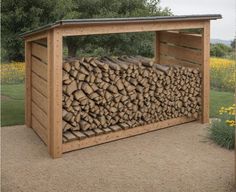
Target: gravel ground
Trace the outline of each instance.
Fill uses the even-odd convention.
[[[234,179],[234,152],[221,148],[210,141],[206,138],[207,129],[205,125],[194,122],[165,129],[93,147],[64,154],[62,158],[53,160],[47,153],[47,148],[36,135],[32,129],[28,129],[23,126],[2,127],[2,192],[99,192],[229,192],[233,191]]]

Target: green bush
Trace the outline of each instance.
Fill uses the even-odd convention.
[[[234,118],[235,112],[235,105],[231,106],[233,107],[226,108],[222,107],[219,112],[220,114],[220,118],[218,119],[213,120],[213,121],[211,124],[209,131],[209,135],[212,140],[216,143],[222,147],[229,149],[234,149],[235,141],[235,122]]]

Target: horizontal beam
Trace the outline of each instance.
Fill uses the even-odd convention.
[[[188,21],[156,22],[151,22],[147,23],[143,22],[135,23],[112,24],[86,25],[85,24],[81,25],[66,25],[59,28],[61,31],[62,29],[62,35],[65,36],[89,35],[100,34],[124,33],[135,32],[147,32],[156,31],[169,30],[190,29],[199,28],[203,28],[204,24],[204,21],[200,21],[196,20],[198,21]]]
[[[82,140],[77,140],[65,143],[64,143],[62,147],[63,153],[71,151],[88,147],[116,140],[133,136],[160,129],[172,126],[189,122],[196,120],[197,119],[184,117],[178,117],[180,118],[176,118],[163,121],[146,125],[119,131],[113,132],[106,134],[96,136]]]

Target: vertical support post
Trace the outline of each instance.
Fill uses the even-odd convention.
[[[31,66],[31,53],[32,49],[31,46],[31,42],[25,40],[25,71],[26,69],[25,77],[25,125],[30,128],[31,128],[31,97],[32,99],[31,92]]]
[[[49,119],[48,140],[48,148],[50,155],[54,158],[58,158],[62,156],[62,52],[63,54],[62,47],[62,35],[60,29],[55,28],[48,32],[48,61],[49,61],[48,65],[49,87],[48,91],[49,91]]]
[[[155,32],[154,48],[154,61],[159,64],[160,64],[160,32],[158,31]]]
[[[209,71],[210,53],[210,21],[204,21],[204,27],[202,31],[202,115],[201,122],[204,123],[209,123],[209,104],[210,86],[210,76]]]

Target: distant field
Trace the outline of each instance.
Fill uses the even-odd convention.
[[[24,123],[24,85],[22,84],[19,84],[15,85],[2,85],[1,100],[1,126],[25,124]],[[229,92],[225,92],[213,91],[212,89],[210,97],[210,116],[213,117],[217,117],[218,109],[223,106],[227,107],[228,106],[232,105],[234,101],[234,98],[233,93]]]

